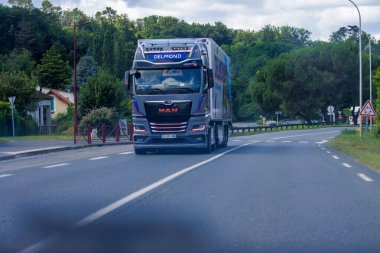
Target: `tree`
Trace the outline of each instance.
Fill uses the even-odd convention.
[[[37,70],[41,86],[49,87],[50,88],[59,89],[64,88],[64,85],[70,81],[71,77],[71,70],[68,62],[63,61],[61,56],[56,45],[55,45],[46,51],[42,58],[41,63],[37,66]]]
[[[16,109],[21,115],[25,116],[27,112],[34,108],[35,104],[34,105],[34,100],[35,88],[37,84],[35,78],[28,77],[25,73],[21,72],[0,72],[0,93],[1,95],[0,100],[4,101],[8,101],[8,97],[16,96],[16,100],[15,105],[16,105]]]
[[[116,78],[107,71],[101,70],[98,75],[90,78],[85,86],[80,90],[79,105],[79,112],[81,116],[83,116],[94,110],[102,107],[106,107],[114,110],[119,116],[123,116],[129,113],[129,109],[127,109],[126,91],[123,86],[123,83],[120,79]]]
[[[9,72],[24,72],[26,75],[31,76],[35,69],[36,62],[33,60],[31,52],[27,50],[23,49],[21,51],[15,50],[8,56],[1,57],[4,59],[1,59],[0,64],[0,71]]]
[[[32,0],[7,0],[8,4],[10,4],[10,5],[19,7],[24,8],[30,9],[33,8]]]
[[[90,53],[90,50],[88,50],[88,53],[80,59],[77,65],[77,83],[78,87],[81,87],[86,84],[86,83],[89,78],[98,74],[99,70],[97,63]]]

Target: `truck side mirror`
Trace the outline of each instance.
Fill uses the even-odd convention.
[[[135,73],[136,75],[136,71],[132,71],[134,70],[130,71],[126,71],[125,74],[124,78],[124,82],[126,89],[130,92],[132,92],[132,78]]]
[[[213,70],[211,69],[207,69],[207,80],[208,82],[207,89],[210,89],[214,87],[214,81]]]

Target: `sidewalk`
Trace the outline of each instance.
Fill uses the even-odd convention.
[[[131,142],[124,140],[120,140],[120,142],[116,142],[115,140],[111,140],[105,143],[98,141],[89,144],[85,141],[81,140],[74,144],[72,140],[68,141],[62,140],[17,140],[9,142],[0,144],[0,160],[7,160],[22,157],[61,151],[77,149],[89,147],[95,147],[109,145],[122,145],[131,144]]]

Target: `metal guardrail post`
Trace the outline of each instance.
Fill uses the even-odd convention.
[[[116,142],[119,142],[120,140],[120,127],[119,123],[116,123],[115,129],[116,133]]]
[[[133,124],[128,124],[129,139],[132,143],[133,140],[133,128],[134,130]]]
[[[106,141],[106,125],[104,124],[103,123],[101,129],[102,127],[102,143],[105,143]]]
[[[92,142],[92,136],[91,138],[92,131],[92,127],[89,125],[87,125],[87,132],[88,140],[88,144],[91,144]]]

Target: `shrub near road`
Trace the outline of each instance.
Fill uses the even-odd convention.
[[[342,134],[336,137],[330,144],[333,148],[346,154],[353,157],[363,163],[364,163],[380,172],[380,138],[375,137],[374,135],[369,135],[366,139],[365,137],[361,138],[360,137],[358,132],[353,130],[345,130]]]

